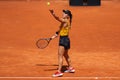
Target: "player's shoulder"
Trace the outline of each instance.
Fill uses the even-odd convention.
[[[62,18],[61,17],[62,22],[68,22],[70,20]]]

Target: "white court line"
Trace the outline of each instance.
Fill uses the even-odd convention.
[[[120,79],[120,77],[56,77],[58,78],[54,77],[0,77],[0,79],[19,79],[17,78],[22,79],[54,79],[52,78],[56,79],[54,78],[59,79]]]

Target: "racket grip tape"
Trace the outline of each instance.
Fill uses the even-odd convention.
[[[51,40],[52,40],[52,38],[48,38]]]

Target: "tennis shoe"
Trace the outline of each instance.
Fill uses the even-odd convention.
[[[59,77],[63,76],[63,73],[59,72],[57,72],[51,76],[55,77]]]
[[[74,73],[75,71],[76,70],[72,67],[73,68],[69,68],[63,72],[67,73]]]

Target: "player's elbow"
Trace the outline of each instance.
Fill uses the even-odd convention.
[[[59,20],[59,17],[55,17],[56,20]]]
[[[62,22],[59,17],[56,17],[55,19],[60,22]]]

